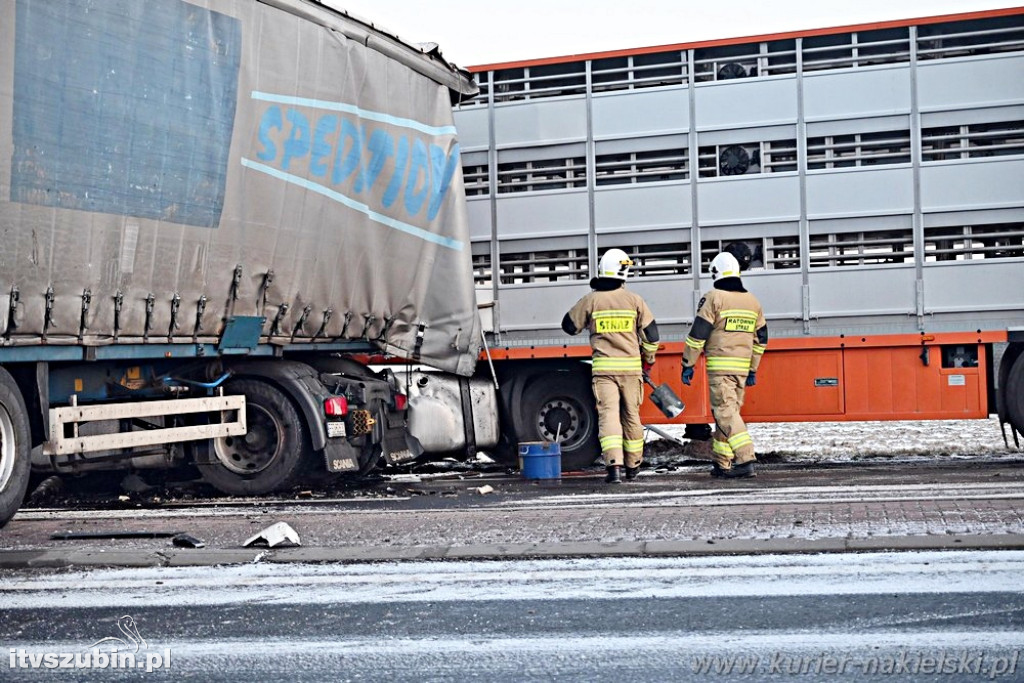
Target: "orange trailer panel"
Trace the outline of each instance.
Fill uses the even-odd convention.
[[[830,420],[844,413],[845,405],[842,349],[804,349],[776,351],[765,356],[757,374],[758,384],[748,389],[743,412],[752,419],[785,415],[804,415],[827,416]]]
[[[928,365],[924,360],[923,349],[910,347],[845,350],[844,360],[847,403],[846,419],[858,420],[911,419],[956,419],[985,417],[987,413],[984,378],[986,370],[986,356],[979,347],[977,367],[942,368],[939,349],[928,346]]]
[[[1007,340],[1006,331],[794,338],[773,339],[759,369],[757,386],[748,389],[743,415],[753,422],[948,419],[985,418],[988,413],[986,344]],[[662,344],[651,379],[657,384],[668,383],[687,406],[682,416],[670,421],[647,399],[640,409],[643,422],[653,424],[712,423],[703,358],[698,365],[694,386],[683,386],[680,380],[684,343],[671,342]],[[584,360],[590,357],[589,347],[580,345],[492,348],[493,360],[574,358]],[[977,364],[970,367],[942,367],[942,346],[956,345],[975,350]]]

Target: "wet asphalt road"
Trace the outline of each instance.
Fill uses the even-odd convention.
[[[159,554],[172,547],[167,534],[184,531],[204,541],[208,549],[240,549],[245,540],[274,522],[285,521],[299,533],[303,548],[347,549],[356,560],[360,549],[410,551],[426,547],[449,548],[544,545],[550,556],[560,545],[585,543],[611,545],[628,554],[636,544],[697,542],[712,550],[728,541],[862,541],[892,537],[942,538],[959,535],[987,536],[1024,534],[1024,469],[1018,461],[953,462],[946,460],[900,464],[762,465],[755,480],[723,481],[709,478],[706,465],[687,465],[663,472],[646,469],[636,482],[614,486],[604,485],[599,471],[581,472],[548,482],[527,481],[501,472],[461,472],[392,478],[346,490],[298,492],[292,495],[257,499],[213,497],[196,500],[175,499],[159,488],[119,501],[116,492],[105,499],[76,504],[25,508],[0,533],[0,561],[5,550],[62,553],[81,549],[102,560],[102,553],[144,550]],[[101,537],[61,541],[52,535],[65,532],[97,534]],[[105,533],[166,534],[155,538],[102,538]]]
[[[1024,549],[1024,470],[1018,460],[925,462],[802,466],[767,463],[753,480],[721,482],[709,478],[702,463],[647,470],[632,484],[605,486],[597,470],[534,483],[497,471],[465,471],[399,476],[343,491],[302,491],[274,499],[168,499],[165,488],[118,498],[27,508],[0,535],[0,557],[61,557],[81,566],[56,569],[13,563],[0,570],[0,641],[8,646],[0,680],[169,680],[536,681],[731,680],[1021,680],[1024,650],[1024,550],[967,550],[940,552],[819,552],[824,547],[875,549],[939,540],[939,547],[1004,538]],[[162,664],[155,671],[29,669],[33,657],[88,652],[92,642],[116,636],[139,645],[139,661]],[[168,538],[56,540],[56,530],[116,531],[187,530],[208,542],[206,551],[169,549]],[[304,547],[284,550],[240,549],[244,537],[281,519],[298,529]],[[492,557],[488,560],[390,562],[370,561],[390,552],[406,557]],[[769,549],[794,542],[819,551],[776,556]],[[106,569],[95,566],[141,559],[156,566]],[[117,626],[126,616],[136,625],[132,642]],[[159,566],[190,561],[208,550],[204,566]],[[499,559],[510,548],[522,551],[516,559]],[[334,559],[313,565],[306,553]]]
[[[611,558],[570,560],[391,563],[96,570],[92,572],[52,572],[1,579],[0,639],[14,656],[0,668],[0,679],[29,680],[52,673],[64,680],[139,680],[382,681],[489,681],[760,680],[798,676],[805,680],[861,680],[875,677],[899,680],[951,680],[1020,680],[1024,647],[1024,551],[702,558]],[[22,665],[46,653],[85,652],[98,638],[122,636],[116,620],[131,616],[140,654],[162,659],[154,672],[28,670]]]

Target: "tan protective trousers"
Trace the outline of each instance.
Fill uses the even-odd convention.
[[[733,466],[756,460],[753,441],[740,414],[744,399],[746,375],[708,374],[711,405],[716,424],[712,445],[714,462],[722,469],[729,469]]]
[[[626,467],[638,467],[642,461],[644,442],[643,426],[640,420],[639,408],[643,398],[643,378],[637,375],[599,375],[592,378],[592,386],[597,405],[598,423],[598,431],[602,454],[606,466],[622,466],[624,455]]]

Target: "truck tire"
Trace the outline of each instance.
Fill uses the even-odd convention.
[[[4,526],[15,514],[23,501],[30,478],[30,431],[27,410],[21,393],[15,381],[7,371],[0,367],[0,527]]]
[[[283,490],[298,484],[310,468],[313,458],[307,426],[296,407],[285,393],[268,382],[252,379],[242,379],[229,382],[224,389],[226,394],[245,394],[247,431],[244,436],[224,437],[204,442],[195,452],[196,464],[205,480],[220,491],[230,495],[260,495]]]
[[[526,388],[516,416],[516,432],[521,441],[554,441],[557,435],[560,444],[562,471],[578,470],[593,465],[599,454],[596,407],[593,396],[589,374],[573,372],[553,372],[536,376]]]
[[[1018,433],[1024,434],[1024,354],[1020,354],[1014,362],[1007,376],[1003,398],[1007,420]]]

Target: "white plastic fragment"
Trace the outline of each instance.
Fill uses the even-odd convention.
[[[494,492],[494,488],[489,485],[483,485],[474,489],[478,494],[483,495]]]
[[[260,543],[265,543],[267,547],[271,548],[286,544],[297,546],[301,545],[299,537],[296,531],[285,522],[278,522],[266,528],[249,538],[243,545],[248,546]]]

